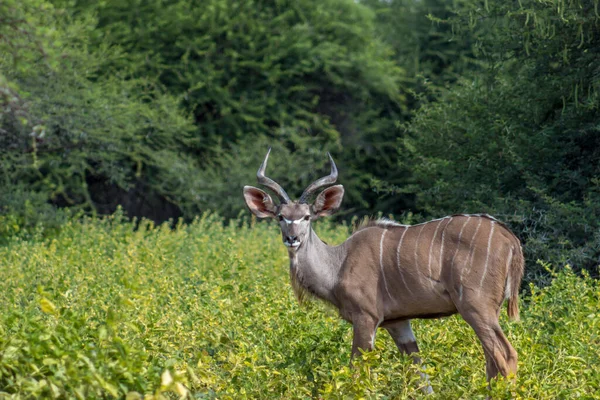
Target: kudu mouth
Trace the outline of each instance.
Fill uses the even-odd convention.
[[[298,248],[301,244],[302,243],[298,240],[288,241],[289,240],[284,240],[284,245],[289,248],[294,248],[294,249]]]

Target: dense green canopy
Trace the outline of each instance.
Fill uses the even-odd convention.
[[[343,218],[358,214],[390,213],[409,223],[459,212],[488,212],[508,222],[524,242],[528,260],[543,259],[595,271],[600,257],[599,131],[600,43],[598,1],[512,1],[368,0],[232,1],[151,0],[147,1],[8,0],[0,3],[0,229],[3,237],[59,226],[67,210],[105,215],[121,204],[129,216],[145,216],[158,221],[180,217],[188,219],[209,209],[231,218],[244,210],[240,187],[255,183],[255,172],[268,147],[274,147],[268,173],[296,197],[308,183],[327,171],[326,150],[334,154],[346,192]],[[529,278],[544,272],[531,261]]]

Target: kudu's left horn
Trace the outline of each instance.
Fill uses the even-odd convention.
[[[288,195],[280,185],[271,179],[265,176],[265,171],[267,164],[268,159],[271,149],[269,148],[264,160],[259,168],[257,173],[257,177],[258,183],[265,186],[270,189],[274,191],[282,203],[289,203],[290,199]]]
[[[324,186],[330,185],[336,182],[338,175],[337,168],[334,161],[329,152],[327,154],[329,158],[331,165],[331,171],[329,175],[321,178],[315,181],[306,188],[300,198],[299,203],[306,203],[310,195],[315,191],[320,188]]]

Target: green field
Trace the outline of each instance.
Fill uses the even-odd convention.
[[[422,398],[416,371],[409,358],[400,355],[385,331],[379,331],[375,351],[365,354],[354,369],[349,367],[351,325],[338,319],[335,311],[315,301],[299,307],[288,283],[288,257],[274,224],[236,222],[225,226],[218,217],[207,215],[188,225],[178,225],[175,229],[143,223],[138,228],[116,216],[104,220],[68,223],[52,238],[11,239],[0,251],[0,398],[210,398],[366,398],[371,399]],[[588,277],[577,276],[567,268],[555,267],[553,285],[542,289],[531,286],[521,301],[521,323],[508,323],[503,310],[500,323],[519,354],[519,372],[517,383],[495,382],[491,391],[495,399],[511,397],[539,399],[600,398],[600,284]],[[486,387],[484,354],[471,328],[458,316],[438,320],[416,321],[413,326],[436,394],[426,398],[457,399],[485,398],[490,393]],[[316,231],[330,243],[340,243],[348,233],[348,227],[319,224]]]

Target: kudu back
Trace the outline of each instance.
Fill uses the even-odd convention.
[[[500,310],[504,300],[508,301],[508,314],[511,319],[519,319],[518,295],[524,268],[524,260],[520,241],[503,223],[486,214],[465,214],[453,215],[416,225],[402,225],[389,220],[370,221],[357,229],[345,242],[338,246],[327,246],[311,228],[311,221],[334,213],[340,206],[345,191],[341,185],[331,186],[319,193],[312,205],[308,203],[309,196],[318,189],[336,182],[338,171],[330,155],[331,173],[309,185],[298,201],[292,201],[280,185],[264,175],[270,149],[257,173],[258,182],[275,192],[281,202],[276,205],[266,192],[250,186],[244,186],[244,197],[249,208],[257,217],[279,220],[284,245],[288,248],[292,286],[300,299],[307,293],[335,305],[342,317],[353,324],[353,356],[364,350],[372,349],[377,328],[386,328],[401,352],[412,355],[414,362],[419,363],[418,347],[409,322],[414,318],[435,318],[459,313],[473,329],[481,342],[486,360],[486,373],[489,381],[499,373],[506,377],[517,372],[517,353],[505,336],[498,322]],[[432,391],[428,383],[424,391]]]

